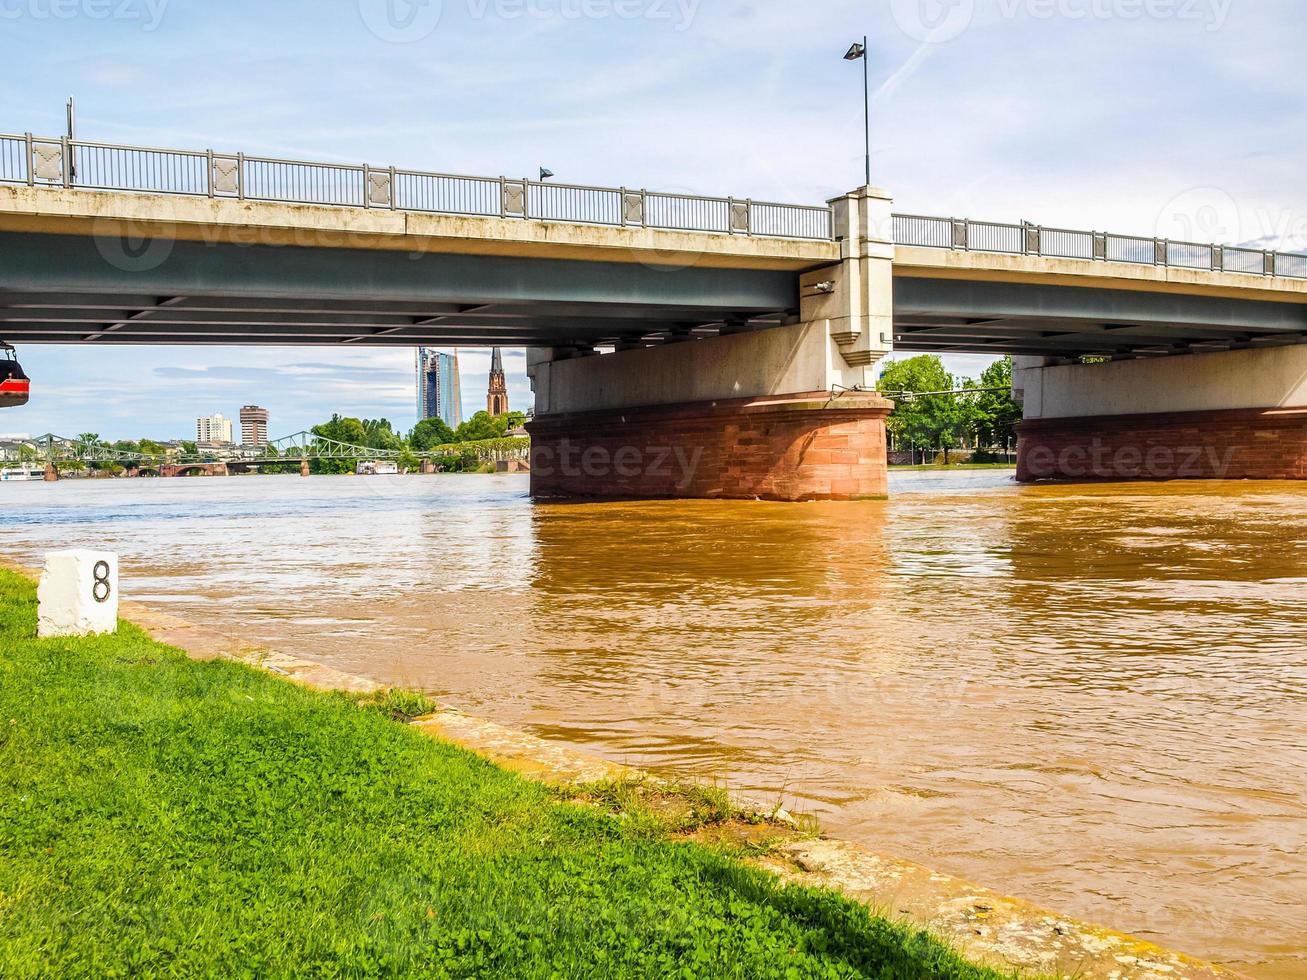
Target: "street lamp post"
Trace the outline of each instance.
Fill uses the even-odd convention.
[[[870,123],[869,118],[869,60],[867,47],[868,37],[864,36],[862,43],[853,43],[843,58],[848,61],[862,60],[864,71],[864,130],[866,151],[865,164],[865,182],[868,187],[871,183]]]

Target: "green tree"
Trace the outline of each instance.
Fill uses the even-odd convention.
[[[362,421],[364,436],[364,440],[361,444],[371,448],[391,450],[398,450],[403,447],[404,441],[394,430],[389,420],[385,419],[370,419]]]
[[[462,442],[481,441],[503,437],[508,427],[508,415],[494,417],[485,411],[479,411],[470,418],[461,423],[455,433],[455,441]]]
[[[1016,426],[1023,416],[1022,408],[1015,400],[1012,393],[1012,359],[1006,356],[988,367],[982,374],[975,386],[982,389],[1001,389],[992,391],[982,391],[976,395],[972,425],[977,446],[990,448],[1007,447],[1016,443]]]
[[[342,417],[335,413],[328,422],[313,426],[311,430],[315,436],[351,445],[367,446],[367,433],[361,420],[350,417]],[[354,461],[347,459],[319,459],[311,460],[311,472],[319,474],[339,474],[353,472],[355,467]]]
[[[949,448],[954,445],[966,425],[969,413],[961,398],[954,393],[955,380],[937,355],[921,355],[889,363],[880,377],[877,389],[896,400],[896,407],[886,425],[899,442],[905,441],[914,446],[924,446],[943,453],[947,464]]]
[[[414,450],[423,451],[455,442],[455,432],[441,419],[436,417],[422,420],[418,422],[409,435],[409,443]]]
[[[362,420],[351,417],[342,417],[334,413],[332,417],[328,422],[313,426],[311,430],[314,435],[352,445],[367,446],[367,433]]]
[[[182,453],[188,456],[198,456],[198,448],[196,443],[192,441],[181,441],[181,447]]]

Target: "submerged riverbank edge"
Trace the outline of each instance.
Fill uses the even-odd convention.
[[[719,795],[688,789],[679,799],[697,805],[679,820],[614,784],[555,790],[395,721],[430,706],[427,698],[394,690],[378,697],[318,691],[230,659],[201,663],[123,619],[115,635],[38,639],[36,590],[28,579],[0,571],[0,739],[0,974],[16,979],[52,976],[213,976],[668,977],[991,980],[998,976],[920,930],[889,922],[834,892],[794,886],[739,860],[746,848],[693,844],[683,829],[730,825],[733,816]]]
[[[1140,980],[1231,978],[1241,974],[1125,934],[1064,916],[1030,903],[896,857],[878,854],[852,842],[796,833],[750,863],[796,885],[835,891],[868,907],[872,913],[935,934],[969,960],[1003,970],[1051,976]],[[455,744],[530,779],[559,786],[622,782],[660,783],[652,774],[443,706],[410,722],[410,726],[437,740]],[[233,660],[265,671],[311,689],[367,694],[386,690],[378,681],[237,639],[138,602],[123,601],[120,618],[135,625],[154,640],[180,650],[193,660]],[[777,812],[741,798],[734,803],[740,812],[773,819]],[[34,570],[0,560],[0,567],[35,580]]]

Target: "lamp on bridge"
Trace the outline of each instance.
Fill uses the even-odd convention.
[[[539,180],[542,182],[556,175],[553,171],[544,167],[539,167]]]
[[[864,130],[866,150],[866,158],[865,184],[869,186],[871,182],[870,126],[869,121],[869,75],[867,43],[868,39],[865,35],[861,43],[854,42],[844,56],[844,60],[849,61],[862,60],[864,69]]]

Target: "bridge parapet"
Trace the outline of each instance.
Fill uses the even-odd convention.
[[[0,134],[0,183],[89,190],[137,192],[241,200],[523,219],[765,237],[832,240],[831,207],[682,194],[638,189],[563,184],[525,178],[467,176],[362,164],[336,164],[200,150],[155,148],[27,135]]]
[[[1307,279],[1307,254],[1256,249],[1238,245],[1190,242],[1103,232],[1046,227],[1026,222],[1016,224],[918,215],[897,214],[893,216],[893,241],[898,245],[1011,255],[1086,260],[1238,274],[1272,278]]]

